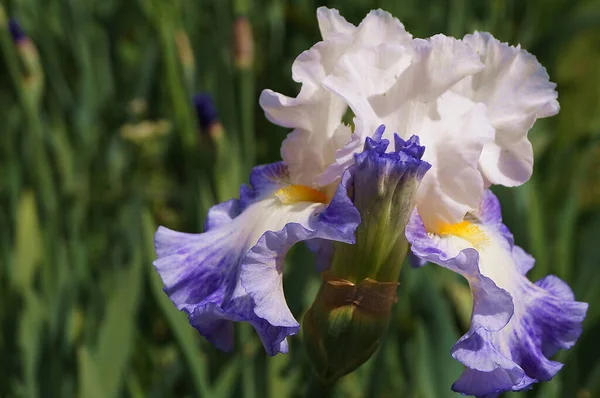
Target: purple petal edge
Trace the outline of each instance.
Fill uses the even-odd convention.
[[[551,275],[532,284],[524,275],[533,267],[534,259],[522,249],[514,244],[513,236],[502,222],[500,204],[491,191],[487,191],[479,210],[475,215],[492,236],[513,262],[506,267],[514,267],[509,291],[501,288],[491,279],[481,273],[479,265],[480,257],[475,249],[467,248],[454,255],[447,253],[443,238],[427,233],[416,210],[412,216],[406,231],[407,238],[412,245],[412,252],[420,259],[436,263],[461,274],[469,281],[473,296],[473,311],[471,328],[456,344],[452,350],[452,356],[465,365],[466,369],[452,387],[454,391],[479,397],[494,396],[505,391],[520,391],[529,389],[536,382],[549,380],[562,368],[562,364],[548,359],[559,350],[572,347],[581,333],[581,324],[586,315],[587,303],[575,302],[573,292],[566,283]]]
[[[355,230],[360,221],[360,216],[347,195],[345,185],[341,184],[329,205],[311,216],[306,225],[290,222],[278,231],[264,231],[256,244],[248,246],[249,235],[256,235],[252,224],[244,224],[245,218],[238,218],[256,202],[265,199],[277,189],[289,183],[287,169],[283,163],[279,162],[274,164],[256,167],[251,174],[251,187],[243,186],[240,193],[241,200],[232,200],[218,204],[209,210],[204,233],[198,234],[180,233],[160,226],[155,236],[157,259],[154,264],[163,282],[165,291],[177,307],[188,314],[190,323],[209,341],[218,348],[227,351],[233,349],[233,322],[248,322],[255,328],[268,354],[273,355],[288,350],[286,337],[297,333],[300,326],[288,309],[283,293],[281,271],[287,251],[293,244],[306,239],[332,239],[353,243]]]

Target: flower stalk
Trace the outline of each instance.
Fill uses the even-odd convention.
[[[237,76],[240,104],[241,122],[240,127],[244,151],[243,155],[247,166],[251,167],[254,163],[256,153],[254,131],[254,121],[255,89],[254,60],[255,46],[252,25],[247,15],[249,3],[239,0],[236,5],[236,9],[239,15],[233,23],[232,28],[233,43],[232,54]]]

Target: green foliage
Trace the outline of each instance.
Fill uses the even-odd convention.
[[[591,303],[581,339],[574,349],[557,355],[566,365],[555,379],[521,395],[545,397],[600,397],[600,306],[600,245],[600,73],[600,3],[596,0],[402,0],[329,0],[184,1],[152,0],[5,0],[0,7],[0,349],[0,397],[229,397],[302,397],[311,371],[298,337],[291,338],[290,355],[268,358],[248,325],[239,326],[235,352],[221,354],[202,339],[163,293],[160,279],[153,269],[153,234],[158,224],[189,232],[200,232],[208,206],[235,195],[253,164],[275,161],[286,130],[269,124],[258,105],[258,94],[266,87],[295,96],[290,67],[294,58],[319,38],[314,11],[318,5],[334,6],[355,23],[371,8],[381,7],[397,15],[414,35],[424,37],[439,32],[459,36],[474,30],[487,30],[503,40],[521,44],[538,57],[558,86],[562,110],[557,117],[538,123],[530,135],[536,151],[535,177],[521,188],[496,190],[504,206],[505,219],[519,243],[538,259],[530,278],[535,279],[553,272],[571,284],[578,299]],[[454,397],[448,388],[462,369],[448,353],[467,325],[469,303],[460,277],[431,266],[419,271],[404,267],[390,328],[379,350],[367,363],[341,380],[334,394],[346,397]],[[291,309],[300,320],[317,293],[319,282],[310,253],[298,246],[287,260],[285,286]],[[190,99],[194,92],[211,92],[221,115],[222,135],[200,132]],[[245,13],[254,31],[254,64],[243,66],[232,57],[233,23]],[[31,41],[15,46],[7,30],[8,16],[18,19]]]

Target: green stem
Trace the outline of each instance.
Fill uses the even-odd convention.
[[[450,3],[450,11],[451,15],[448,19],[448,29],[450,34],[454,36],[459,37],[464,34],[465,26],[465,14],[470,10],[467,6],[465,0],[452,0]]]
[[[555,271],[559,277],[567,281],[571,280],[571,272],[574,268],[573,260],[574,256],[573,244],[577,235],[577,215],[581,214],[580,207],[580,193],[584,184],[588,181],[587,177],[587,173],[590,168],[590,162],[592,158],[592,151],[588,151],[583,154],[576,157],[575,173],[571,179],[567,197],[563,208],[558,217],[558,226],[556,243],[555,248]]]
[[[305,396],[307,398],[322,398],[331,397],[333,394],[335,384],[331,384],[325,385],[313,372],[310,378],[308,384]]]
[[[247,326],[249,325],[240,325],[239,342],[239,346],[243,348],[245,357],[246,355],[246,360],[242,368],[242,372],[243,394],[244,398],[256,398],[256,383],[254,363],[254,348],[250,342],[251,336],[251,331]]]
[[[236,15],[247,15],[249,11],[250,7],[250,3],[249,0],[235,0],[234,3],[234,11]]]
[[[528,214],[529,236],[532,252],[536,260],[536,266],[532,271],[532,276],[534,280],[538,279],[550,272],[549,267],[547,229],[545,223],[543,203],[538,193],[538,183],[534,177],[528,183],[523,186],[522,191],[526,198],[528,205]]]
[[[241,108],[241,126],[244,150],[244,156],[247,167],[253,167],[255,163],[256,149],[255,150],[254,123],[254,108],[256,100],[254,93],[255,84],[254,79],[254,72],[252,68],[239,69]]]
[[[204,397],[212,397],[207,371],[207,357],[198,353],[197,337],[197,333],[189,324],[186,316],[182,313],[175,310],[167,296],[164,294],[162,282],[157,272],[150,272],[147,276],[149,279],[151,291],[163,314],[173,334],[175,340],[178,344],[189,369],[197,396]],[[144,210],[142,216],[147,256],[154,259],[153,237],[156,230],[156,225],[149,210]]]
[[[182,141],[186,152],[190,151],[194,152],[197,147],[197,133],[194,118],[191,112],[190,96],[185,86],[181,72],[180,67],[174,45],[173,33],[169,28],[167,22],[160,22],[159,30],[165,65],[167,80],[169,83],[169,92],[173,110],[175,115],[175,119],[182,134]]]
[[[44,131],[39,112],[39,98],[29,95],[24,84],[22,69],[19,64],[17,52],[10,36],[3,23],[0,30],[0,46],[13,84],[28,124],[28,134],[30,138],[28,150],[30,164],[33,165],[33,178],[42,193],[42,204],[46,212],[46,216],[51,217],[55,217],[57,205],[55,190],[52,181],[51,171],[49,160],[45,151],[44,142]],[[0,13],[4,13],[3,8]]]

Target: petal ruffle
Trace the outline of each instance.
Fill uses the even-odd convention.
[[[441,117],[423,125],[420,137],[426,149],[424,159],[432,164],[432,169],[425,177],[417,193],[416,203],[427,229],[436,229],[439,222],[452,223],[460,222],[466,213],[477,209],[484,192],[484,181],[478,168],[478,163],[483,148],[492,138],[493,130],[487,121],[485,107],[480,104],[461,104],[462,99],[447,92],[438,99],[438,113]]]
[[[406,139],[413,134],[420,135],[422,121],[440,118],[436,113],[436,99],[463,78],[481,71],[483,66],[478,57],[468,46],[459,40],[441,35],[437,35],[427,40],[417,39],[406,42],[384,42],[345,53],[330,74],[322,81],[326,87],[340,96],[348,103],[357,117],[357,131],[364,139],[381,124],[385,124],[390,132],[395,132]],[[388,140],[394,135],[388,132]]]
[[[291,178],[296,183],[313,187],[318,186],[316,176],[322,173],[328,165],[335,160],[335,151],[344,145],[350,137],[349,132],[340,128],[342,118],[348,107],[343,101],[327,91],[311,88],[304,84],[297,98],[291,98],[269,90],[264,90],[261,94],[259,101],[268,119],[272,122],[281,126],[294,129],[282,143],[281,156],[288,166]]]
[[[563,365],[549,359],[557,350],[570,348],[581,334],[581,326],[588,304],[574,301],[572,290],[556,276],[549,276],[535,283],[530,282],[524,275],[533,265],[533,259],[514,243],[511,234],[501,222],[499,202],[491,192],[487,191],[479,210],[472,215],[473,224],[465,224],[469,228],[452,235],[438,235],[427,233],[417,213],[413,214],[406,232],[414,254],[420,258],[439,264],[463,275],[471,286],[474,306],[471,328],[457,343],[452,350],[452,356],[468,367],[453,386],[455,391],[470,395],[483,396],[504,391],[518,391],[529,388],[534,382],[550,380]]]
[[[204,226],[204,230],[207,231],[220,226],[231,221],[234,218],[240,214],[240,201],[236,199],[232,199],[213,206],[209,210],[207,216]]]
[[[480,72],[483,66],[475,52],[467,45],[458,40],[440,34],[427,40],[416,39],[406,45],[384,43],[379,46],[348,53],[341,57],[336,67],[324,81],[325,86],[342,97],[355,113],[356,137],[336,153],[337,159],[321,176],[321,182],[333,182],[340,170],[352,164],[351,151],[360,151],[362,142],[376,127],[383,123],[388,127],[387,139],[395,132],[405,139],[414,134],[418,135],[427,150],[423,159],[432,164],[432,170],[425,176],[417,195],[417,204],[428,228],[435,228],[435,222],[459,222],[466,212],[476,210],[484,190],[484,181],[478,168],[478,164],[484,146],[493,140],[494,131],[488,121],[486,107],[471,100],[449,91],[454,84],[467,76]],[[436,214],[436,220],[428,216]]]
[[[381,10],[375,10],[369,13],[358,27],[348,23],[336,10],[320,7],[317,12],[320,27],[324,40],[316,44],[310,49],[299,55],[292,65],[292,79],[303,85],[296,99],[268,90],[263,91],[259,101],[268,119],[274,123],[294,130],[283,143],[281,152],[283,160],[288,164],[291,177],[297,183],[309,186],[324,186],[334,181],[323,182],[318,177],[327,167],[336,160],[336,151],[346,145],[351,138],[351,130],[342,124],[342,118],[347,109],[346,103],[336,95],[323,87],[322,83],[344,54],[366,48],[376,47],[383,43],[410,43],[411,37],[400,22],[390,14]],[[341,173],[335,179],[341,178]]]
[[[405,29],[404,25],[390,13],[379,9],[370,11],[358,27],[348,22],[340,15],[338,10],[320,6],[317,10],[317,17],[321,34],[324,40],[326,41],[342,37],[348,37],[362,45],[367,45],[374,46],[384,42],[391,42],[408,43],[413,38]]]
[[[334,240],[350,244],[354,243],[354,231],[360,222],[360,216],[348,196],[346,183],[350,175],[345,175],[329,205],[305,224],[295,223],[288,223],[281,231],[267,231],[247,254],[242,265],[240,278],[242,285],[254,301],[255,305],[254,313],[271,324],[283,327],[298,327],[298,323],[287,306],[283,290],[283,280],[282,275],[285,257],[288,250],[297,242],[309,240]]]
[[[464,37],[463,41],[476,51],[485,67],[482,72],[466,78],[453,87],[454,91],[488,107],[490,121],[496,132],[494,141],[486,146],[480,162],[481,169],[489,183],[513,186],[522,184],[531,177],[533,162],[533,153],[526,134],[537,119],[555,115],[560,110],[557,98],[556,85],[549,81],[549,77],[544,67],[531,54],[517,46],[510,46],[497,40],[489,33],[477,32]]]
[[[474,248],[467,248],[457,253],[448,246],[444,239],[428,234],[418,212],[414,211],[406,228],[406,236],[411,246],[412,253],[419,259],[437,264],[449,269],[465,277],[470,285],[473,297],[478,299],[474,301],[472,320],[472,326],[496,331],[502,329],[509,321],[513,314],[513,303],[510,294],[496,285],[492,280],[481,273],[479,266],[479,254]]]
[[[164,283],[166,292],[177,307],[189,315],[190,322],[204,336],[219,348],[225,350],[232,350],[233,342],[231,321],[246,321],[254,326],[270,356],[287,350],[286,336],[297,333],[298,325],[290,314],[282,294],[276,291],[272,292],[271,302],[279,300],[278,307],[266,305],[263,296],[260,302],[255,301],[246,289],[253,290],[255,280],[262,283],[262,279],[268,279],[271,271],[280,267],[289,247],[298,241],[317,237],[352,242],[354,230],[361,220],[358,213],[348,198],[346,192],[339,191],[328,206],[322,203],[300,202],[285,204],[274,195],[277,189],[289,184],[287,169],[281,162],[255,168],[251,177],[252,188],[246,188],[241,191],[241,201],[233,200],[214,206],[209,212],[206,224],[206,232],[199,234],[187,234],[160,227],[155,236],[157,259],[154,264]],[[241,273],[248,279],[242,287]],[[300,227],[305,233],[296,233]],[[282,310],[276,314],[269,312],[277,310]]]
[[[320,30],[323,40],[329,40],[339,35],[349,36],[355,33],[356,28],[353,24],[348,22],[339,12],[337,9],[332,9],[325,7],[319,7],[317,10],[317,17]]]

